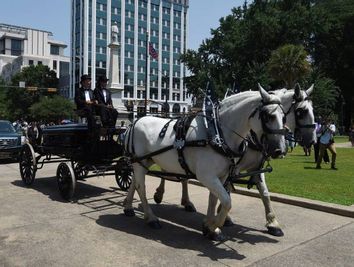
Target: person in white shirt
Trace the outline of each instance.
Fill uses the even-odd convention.
[[[333,138],[336,128],[334,124],[333,123],[329,123],[325,120],[324,123],[321,128],[321,135],[319,139],[319,156],[316,167],[318,169],[320,169],[324,153],[327,148],[331,153],[332,155],[331,169],[337,170],[336,163],[336,157],[337,155]]]

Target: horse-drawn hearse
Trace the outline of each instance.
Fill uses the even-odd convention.
[[[135,121],[127,130],[123,144],[111,138],[116,133],[117,129],[105,129],[97,135],[97,129],[88,129],[87,125],[74,125],[49,127],[43,130],[42,138],[38,145],[26,144],[21,153],[20,166],[21,176],[25,184],[29,185],[33,183],[37,169],[42,168],[45,163],[60,162],[57,171],[57,179],[60,192],[65,199],[71,199],[74,193],[76,180],[85,177],[95,176],[110,171],[115,173],[118,185],[129,192],[124,202],[124,212],[128,217],[135,214],[132,206],[135,189],[139,195],[147,223],[154,228],[161,228],[159,221],[147,202],[145,183],[145,174],[152,174],[163,179],[153,198],[158,203],[162,201],[165,179],[182,182],[182,204],[188,212],[195,210],[193,203],[189,199],[187,187],[188,179],[196,179],[209,190],[209,206],[203,226],[203,234],[213,239],[219,239],[221,235],[220,228],[225,224],[233,224],[227,213],[231,208],[231,196],[226,188],[227,184],[240,183],[243,177],[251,177],[246,183],[257,186],[264,205],[266,214],[266,226],[270,234],[279,236],[283,234],[274,214],[265,180],[264,173],[272,170],[268,165],[264,168],[265,163],[270,157],[276,158],[286,154],[285,135],[289,129],[307,146],[315,141],[314,126],[314,118],[312,104],[308,97],[312,93],[313,85],[307,90],[302,90],[298,87],[293,90],[282,89],[269,93],[259,85],[259,90],[243,92],[224,99],[211,113],[200,112],[175,119],[146,116]],[[161,172],[151,171],[150,166],[156,164],[161,168]],[[216,212],[217,200],[221,204]]]
[[[82,180],[88,177],[114,175],[117,183],[122,190],[127,190],[131,182],[132,169],[130,163],[124,155],[123,145],[120,138],[116,138],[121,134],[125,132],[125,128],[105,127],[101,127],[98,123],[96,127],[90,127],[85,123],[58,125],[45,127],[36,138],[30,139],[28,143],[24,145],[20,154],[19,164],[22,181],[28,186],[34,182],[37,170],[42,169],[44,165],[51,163],[59,163],[56,174],[57,181],[60,193],[64,199],[69,200],[74,196],[76,184],[76,180]]]

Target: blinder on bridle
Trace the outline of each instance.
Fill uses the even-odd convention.
[[[315,124],[301,124],[300,120],[304,119],[304,117],[310,112],[306,109],[302,108],[295,108],[295,120],[296,124],[295,131],[301,129],[315,129]],[[303,99],[293,97],[295,101],[292,106],[296,107],[295,106],[296,104],[302,102],[309,100],[309,98],[307,97]],[[290,108],[289,110],[288,114],[290,112]]]
[[[259,117],[261,121],[263,130],[265,134],[277,134],[284,135],[286,134],[288,130],[286,128],[276,129],[272,129],[268,127],[267,123],[271,122],[271,120],[275,118],[275,115],[270,114],[265,107],[268,105],[277,104],[283,110],[282,106],[281,106],[280,102],[276,101],[271,101],[273,102],[265,102],[267,103],[261,102],[264,104],[260,107],[259,112]],[[283,126],[286,122],[286,117],[284,114],[283,119]]]

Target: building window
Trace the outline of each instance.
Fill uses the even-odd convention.
[[[5,39],[1,40],[0,41],[0,54],[5,54]]]
[[[106,33],[98,32],[96,32],[96,37],[97,39],[106,40]]]
[[[57,70],[57,61],[55,60],[53,60],[53,69],[56,70]]]
[[[106,26],[106,19],[102,18],[98,18],[100,19],[97,21],[99,21],[99,25]]]
[[[38,61],[37,65],[38,63],[38,65],[42,65],[42,61]]]
[[[53,55],[59,55],[59,46],[55,45],[51,45],[50,48],[50,53]]]
[[[169,15],[170,13],[170,9],[168,8],[163,8],[163,13]]]
[[[151,4],[151,7],[153,11],[158,11],[159,10],[159,6],[154,4]]]
[[[13,55],[17,56],[21,55],[22,51],[22,41],[20,40],[15,39],[11,39],[11,55]]]
[[[163,24],[165,27],[169,27],[170,25],[170,21],[166,20],[163,20]]]
[[[33,65],[34,63],[34,61],[33,60],[29,60],[29,65]]]
[[[145,1],[140,0],[139,2],[139,6],[143,8],[147,7],[146,6],[146,5]]]

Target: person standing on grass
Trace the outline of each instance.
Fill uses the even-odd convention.
[[[313,145],[314,147],[314,155],[315,163],[317,163],[319,154],[320,138],[322,134],[321,132],[322,124],[322,119],[321,117],[317,117],[315,120],[315,128],[317,140],[315,144]],[[329,163],[329,158],[328,154],[327,149],[326,149],[323,156],[323,159],[326,164]]]
[[[336,126],[332,123],[328,123],[325,119],[324,123],[321,128],[321,133],[319,145],[319,156],[316,167],[317,169],[321,169],[321,164],[325,149],[326,150],[327,149],[331,152],[332,156],[331,169],[336,170],[337,170],[336,165],[336,158],[337,154],[336,151],[333,137],[336,130]]]
[[[349,141],[351,141],[351,144],[353,148],[354,146],[354,122],[353,122],[349,130]]]

